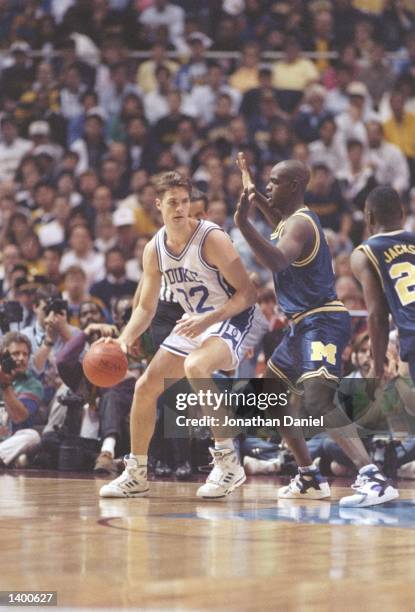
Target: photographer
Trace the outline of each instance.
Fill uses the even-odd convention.
[[[0,358],[0,376],[1,398],[4,403],[8,418],[8,426],[9,434],[4,441],[0,442],[0,467],[8,466],[21,455],[27,453],[38,445],[40,441],[40,436],[33,428],[34,418],[38,411],[42,394],[42,387],[38,380],[28,370],[31,348],[31,343],[26,336],[18,332],[9,332],[3,337],[2,348],[2,354]]]
[[[99,434],[101,442],[101,451],[96,460],[94,469],[95,473],[113,474],[115,470],[113,462],[117,445],[119,453],[128,451],[128,418],[137,374],[133,371],[128,371],[124,380],[112,388],[100,390],[100,397],[98,406],[99,428]],[[91,387],[84,377],[81,360],[85,349],[100,337],[105,336],[117,336],[118,332],[116,327],[105,323],[104,314],[97,304],[88,300],[81,304],[79,315],[82,333],[71,339],[57,356],[57,366],[61,377],[71,390],[83,396],[87,403],[91,395]],[[123,327],[127,318],[118,311],[115,316]],[[123,307],[127,309],[131,308],[131,300],[122,299]]]
[[[48,404],[53,396],[59,383],[56,366],[56,355],[73,335],[79,333],[78,329],[68,324],[67,315],[67,303],[62,300],[58,291],[52,284],[44,287],[37,289],[34,298],[34,311],[36,315],[36,322],[30,326],[26,327],[21,331],[30,339],[33,355],[31,365],[34,372],[42,381],[44,388],[44,400]]]

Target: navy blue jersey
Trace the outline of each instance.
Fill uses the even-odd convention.
[[[371,262],[379,276],[390,311],[400,335],[401,354],[404,358],[410,352],[415,352],[415,233],[401,230],[374,235],[357,248],[364,252]]]
[[[308,208],[304,207],[296,211],[290,218],[297,216],[307,218],[312,225],[315,233],[315,240],[314,247],[309,256],[293,263],[285,270],[273,274],[275,288],[281,308],[287,316],[295,320],[295,316],[310,310],[327,306],[327,310],[345,309],[342,303],[336,301],[335,280],[330,252],[318,216]],[[285,221],[281,221],[270,238],[278,240],[284,235]]]

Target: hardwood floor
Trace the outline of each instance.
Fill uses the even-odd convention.
[[[239,610],[415,610],[415,485],[409,482],[402,484],[400,500],[377,508],[354,510],[340,509],[336,500],[348,490],[340,480],[334,484],[332,502],[276,501],[276,479],[254,477],[231,497],[224,501],[206,502],[194,498],[197,483],[153,482],[150,497],[145,499],[99,499],[98,491],[103,481],[83,478],[44,477],[37,473],[2,472],[0,478],[1,590],[57,590],[59,607],[100,607],[178,610],[188,609]]]

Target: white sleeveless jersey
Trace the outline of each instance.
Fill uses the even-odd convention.
[[[166,230],[164,226],[155,235],[155,242],[158,260],[158,264],[167,288],[171,291],[186,313],[203,313],[217,309],[225,303],[235,291],[225,280],[217,268],[210,265],[203,259],[202,250],[204,242],[208,234],[214,230],[223,230],[217,225],[207,220],[200,220],[188,242],[180,254],[176,256],[166,248]]]

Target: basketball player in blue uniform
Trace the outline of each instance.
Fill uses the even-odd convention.
[[[154,430],[157,398],[164,391],[166,379],[177,380],[186,376],[191,380],[210,378],[215,369],[232,370],[238,362],[244,338],[248,334],[254,314],[256,291],[229,237],[216,225],[208,221],[191,219],[189,215],[191,186],[189,181],[176,172],[168,172],[161,177],[157,186],[158,199],[155,204],[160,210],[165,224],[147,245],[143,255],[143,279],[139,303],[133,312],[129,322],[117,341],[126,352],[151,323],[157,308],[162,278],[182,306],[185,315],[164,341],[145,372],[137,381],[132,405],[130,422],[131,442],[131,453],[125,460],[125,470],[118,478],[102,487],[99,494],[103,497],[140,497],[148,494],[147,467],[148,447]],[[224,497],[245,481],[245,474],[235,451],[232,439],[223,439],[223,429],[212,428],[216,441],[212,454],[214,467],[205,484],[199,488],[197,495],[204,498]]]
[[[378,186],[368,196],[365,207],[366,224],[371,237],[356,248],[351,259],[352,271],[362,286],[365,300],[368,310],[368,325],[374,362],[374,375],[378,383],[383,377],[387,346],[389,339],[389,315],[390,313],[399,333],[400,355],[402,360],[408,363],[411,377],[415,382],[415,233],[403,230],[403,210],[398,193],[389,186]]]
[[[369,506],[385,502],[398,496],[397,491],[371,461],[354,427],[343,412],[334,406],[335,386],[341,374],[341,356],[350,336],[350,317],[344,305],[336,298],[334,275],[330,253],[317,215],[304,205],[304,193],[310,177],[309,169],[299,161],[282,161],[272,168],[266,198],[258,194],[251,180],[244,157],[240,153],[239,162],[245,188],[235,215],[235,222],[258,258],[273,272],[275,288],[280,305],[292,324],[268,362],[265,378],[283,380],[295,393],[300,383],[304,391],[304,406],[311,416],[324,416],[324,423],[333,438],[354,463],[359,472],[354,488],[356,494],[341,499],[340,504],[346,506]],[[284,428],[281,433],[292,451],[299,467],[299,472],[289,485],[279,490],[278,497],[322,499],[330,496],[329,485],[312,462],[302,432]],[[255,203],[275,229],[272,236],[277,242],[275,247],[258,233],[249,220],[250,205]]]

